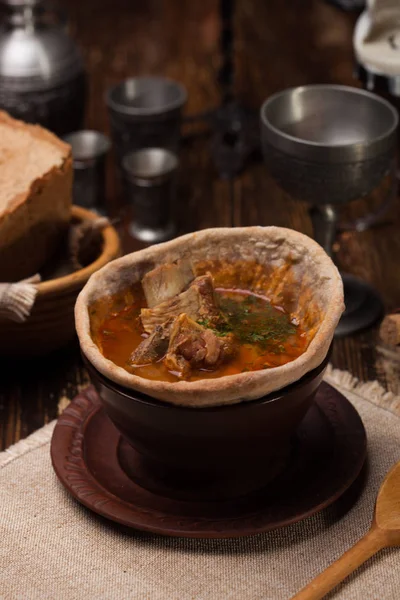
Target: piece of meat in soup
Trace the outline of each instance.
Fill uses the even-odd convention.
[[[223,338],[219,338],[214,332],[201,326],[185,314],[181,314],[174,322],[171,329],[170,341],[167,353],[165,357],[164,362],[168,369],[175,372],[183,377],[187,377],[192,369],[209,369],[214,368],[228,357],[234,355],[234,345],[231,337],[227,336]]]
[[[173,320],[167,321],[161,325],[157,325],[152,333],[145,339],[139,345],[131,355],[128,363],[132,366],[141,366],[160,360],[166,353],[168,348],[171,325]]]
[[[157,325],[160,325],[170,318],[179,316],[180,314],[184,313],[193,320],[207,320],[210,325],[218,322],[221,318],[216,302],[212,276],[208,274],[206,275],[197,277],[192,283],[187,290],[153,308],[143,308],[140,315],[141,321],[144,329],[147,333],[151,333]]]
[[[152,308],[168,300],[181,293],[188,285],[194,279],[194,275],[191,264],[189,260],[178,260],[176,263],[164,264],[157,267],[145,274],[142,280],[142,285],[148,308]]]

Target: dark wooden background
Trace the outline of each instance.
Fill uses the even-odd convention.
[[[148,0],[144,3],[137,0],[70,0],[65,3],[71,19],[71,32],[82,48],[90,75],[90,88],[87,111],[87,127],[109,132],[104,96],[105,89],[128,76],[143,74],[164,74],[182,82],[188,90],[187,116],[219,105],[221,97],[217,82],[220,57],[218,36],[220,25],[217,0]],[[235,42],[236,94],[247,107],[258,110],[264,99],[277,90],[306,83],[336,83],[359,86],[353,75],[352,33],[357,14],[343,12],[322,0],[293,0],[282,2],[271,0],[238,0],[235,19]],[[253,161],[234,182],[233,207],[228,181],[220,180],[211,160],[209,139],[206,134],[195,136],[185,143],[181,158],[179,208],[182,231],[229,225],[270,225],[289,226],[312,236],[312,229],[306,205],[289,197],[270,179],[262,161]],[[4,448],[56,417],[59,402],[64,403],[75,395],[79,387],[86,384],[87,376],[80,360],[78,348],[76,342],[48,357],[26,361],[2,360],[0,370],[0,446]],[[400,258],[399,212],[397,204],[389,213],[383,225],[362,233],[346,232],[338,238],[338,263],[344,269],[371,282],[382,295],[387,310],[400,305]],[[362,380],[377,378],[389,389],[392,384],[378,360],[375,348],[377,327],[334,342],[332,362],[335,367],[348,370]],[[365,201],[356,201],[344,211],[343,218],[362,214],[380,201],[379,193]],[[115,204],[113,166],[110,161],[107,186],[110,202]],[[121,233],[125,252],[136,248],[122,224]]]

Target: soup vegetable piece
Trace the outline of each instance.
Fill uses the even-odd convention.
[[[307,347],[308,339],[300,323],[281,306],[272,304],[263,293],[262,286],[265,275],[259,267],[252,263],[236,268],[234,263],[215,261],[193,264],[188,260],[179,260],[153,268],[145,274],[140,282],[123,293],[97,302],[91,310],[93,336],[104,356],[130,372],[148,379],[170,381],[207,379],[284,365],[301,355]],[[252,289],[243,278],[246,268],[254,272],[256,266],[260,274],[258,282],[252,282]]]

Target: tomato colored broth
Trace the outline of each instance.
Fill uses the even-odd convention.
[[[218,306],[224,317],[223,323],[214,329],[215,335],[223,337],[229,334],[234,336],[236,351],[233,357],[211,370],[202,369],[192,370],[185,379],[189,381],[213,378],[280,366],[292,361],[305,351],[309,341],[301,325],[294,323],[283,307],[272,305],[265,296],[245,289],[217,287],[215,291]],[[104,356],[129,372],[148,379],[175,382],[183,379],[167,369],[162,360],[143,366],[133,366],[128,363],[132,353],[147,336],[144,332],[140,319],[140,310],[147,306],[140,284],[135,284],[131,289],[110,298],[98,300],[90,309],[92,335]],[[211,327],[206,318],[197,322],[205,327]]]

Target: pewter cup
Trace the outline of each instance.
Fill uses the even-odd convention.
[[[121,166],[124,156],[131,152],[145,148],[165,148],[177,154],[179,146],[182,109],[187,99],[186,89],[179,83],[163,77],[138,77],[126,80],[109,90],[106,95],[106,102],[108,107],[112,134],[118,161]]]
[[[95,210],[101,214],[106,214],[105,197],[105,159],[111,145],[109,140],[106,136],[99,132],[90,130],[81,130],[64,137],[64,140],[71,145],[73,158],[74,178],[73,191],[74,203],[89,209]]]
[[[133,208],[134,218],[129,227],[131,235],[137,239],[149,243],[156,243],[170,239],[176,234],[176,226],[174,222],[174,212],[176,185],[176,174],[178,166],[178,159],[176,155],[164,148],[147,148],[126,155],[123,160],[123,166],[129,200]]]

